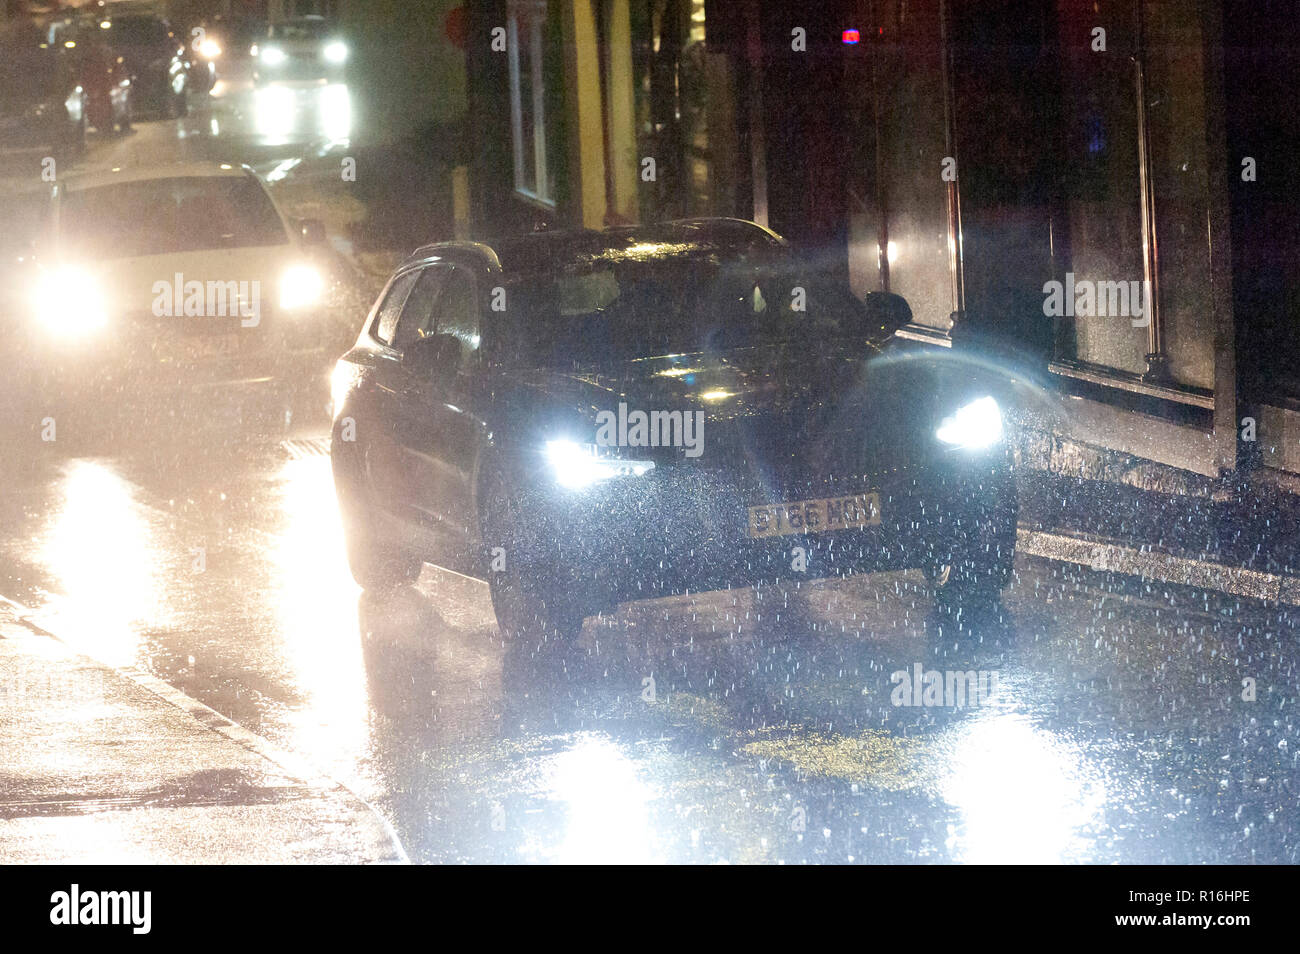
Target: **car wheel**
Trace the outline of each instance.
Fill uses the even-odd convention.
[[[359,460],[348,460],[353,454],[333,456],[335,481],[343,527],[347,557],[351,574],[359,586],[368,591],[389,590],[416,581],[424,564],[419,556],[383,538],[378,523],[376,511],[360,471]]]
[[[1001,592],[1012,579],[1018,511],[1013,490],[990,511],[980,516],[971,531],[955,542],[950,552],[922,568],[940,603],[952,606],[990,605],[999,601]]]
[[[519,504],[519,496],[500,475],[496,474],[487,480],[480,495],[483,511],[481,515],[491,597],[499,628],[507,641],[540,644],[554,640],[562,643],[578,639],[586,615],[579,598],[555,578],[560,558],[538,530],[536,521],[525,520]]]

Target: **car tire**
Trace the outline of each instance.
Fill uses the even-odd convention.
[[[544,533],[538,533],[536,523],[523,520],[519,505],[520,496],[499,473],[488,477],[479,494],[485,551],[484,555],[493,607],[502,636],[507,642],[540,646],[548,642],[568,643],[576,640],[581,632],[586,613],[577,595],[557,581],[555,571],[560,562],[559,554],[546,542]],[[492,564],[495,555],[504,557],[504,567],[494,571]]]
[[[359,461],[346,459],[350,454],[340,457],[332,454],[336,489],[339,502],[349,569],[356,583],[368,591],[385,591],[409,584],[418,579],[423,563],[419,555],[382,538],[377,528],[377,513],[360,472]]]
[[[991,510],[977,519],[971,531],[955,542],[947,558],[932,561],[922,569],[940,604],[951,607],[989,606],[998,603],[1002,591],[1011,581],[1013,572],[1018,509],[1012,485]]]

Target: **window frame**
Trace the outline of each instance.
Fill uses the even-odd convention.
[[[546,135],[545,28],[548,10],[546,0],[509,0],[507,14],[507,46],[509,73],[510,115],[514,191],[519,195],[550,208],[557,207],[556,197],[551,194],[549,179],[549,160]],[[521,19],[527,28],[529,78],[531,95],[532,144],[524,143],[520,31]],[[533,174],[535,189],[527,187],[526,168]]]

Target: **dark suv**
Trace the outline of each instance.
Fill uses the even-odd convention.
[[[426,560],[487,578],[502,631],[532,640],[576,636],[585,618],[623,601],[795,576],[814,577],[881,569],[922,568],[945,596],[993,600],[1010,578],[1017,506],[1000,409],[988,386],[947,351],[903,343],[892,333],[908,316],[900,298],[872,294],[865,303],[789,254],[782,239],[752,223],[714,219],[610,230],[540,233],[493,244],[453,243],[420,248],[393,276],[334,375],[333,466],[354,577],[366,588],[381,588],[413,580]]]

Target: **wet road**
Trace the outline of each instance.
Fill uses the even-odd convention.
[[[1297,611],[1022,555],[1000,611],[975,619],[939,615],[918,573],[898,573],[677,597],[626,606],[610,618],[590,619],[578,644],[546,659],[524,658],[501,645],[484,583],[427,566],[417,585],[379,599],[361,595],[346,571],[327,457],[324,376],[305,382],[290,423],[258,398],[215,394],[141,418],[110,407],[61,416],[56,442],[25,432],[5,444],[0,476],[0,593],[33,608],[41,625],[81,650],[117,666],[137,665],[338,778],[385,813],[414,861],[969,862],[1297,862]],[[265,170],[338,145],[331,130],[277,93],[262,106],[237,90],[179,124],[143,124],[134,136],[94,146],[90,164],[150,154],[251,158]],[[917,705],[890,677],[922,671],[977,673],[995,690],[977,706]],[[339,304],[360,312],[364,294],[336,287]],[[1254,680],[1256,700],[1243,700],[1243,679]]]
[[[137,664],[279,745],[307,756],[385,812],[414,860],[435,861],[1290,862],[1297,861],[1294,612],[1022,556],[1000,612],[975,621],[938,615],[918,574],[901,573],[671,598],[624,607],[610,619],[589,619],[579,644],[546,660],[517,658],[500,644],[484,584],[427,566],[417,585],[381,599],[360,595],[346,572],[324,443],[307,423],[285,444],[275,429],[231,424],[152,429],[123,444],[68,453],[50,443],[8,462],[1,507],[0,592],[37,609],[40,623],[88,653],[118,665]],[[894,705],[891,673],[927,670],[996,672],[993,697],[965,707]],[[1246,677],[1256,680],[1257,701],[1240,698]]]

